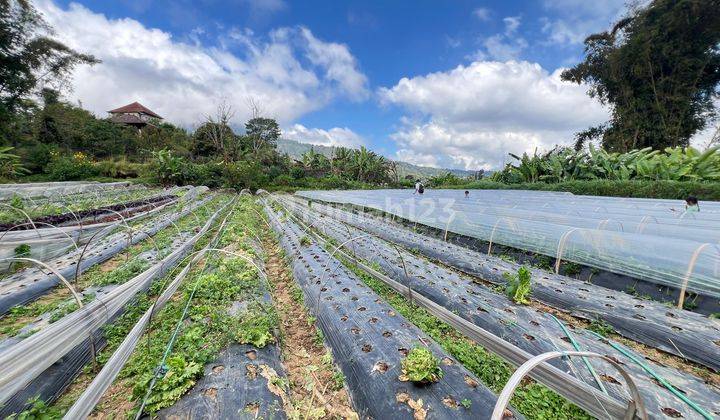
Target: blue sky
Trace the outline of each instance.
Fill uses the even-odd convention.
[[[356,146],[363,144],[390,157],[425,165],[473,169],[493,169],[502,164],[508,152],[519,153],[571,143],[573,132],[607,119],[607,111],[585,95],[586,87],[560,82],[558,72],[582,59],[582,38],[593,32],[605,29],[625,11],[623,1],[549,0],[527,1],[375,1],[206,0],[131,0],[97,1],[36,0],[36,4],[56,30],[56,36],[77,49],[97,55],[104,62],[92,68],[78,68],[69,97],[98,114],[136,99],[175,123],[192,129],[222,100],[235,108],[235,122],[239,127],[248,116],[247,98],[258,100],[266,114],[278,118],[286,137],[313,143]]]

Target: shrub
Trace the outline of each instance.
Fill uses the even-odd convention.
[[[15,148],[12,147],[0,147],[0,179],[14,179],[21,175],[30,172],[25,168],[23,167],[18,156],[9,152]]]
[[[402,360],[401,364],[402,374],[399,378],[402,381],[409,381],[421,384],[425,384],[438,381],[443,376],[443,372],[440,366],[440,361],[433,355],[431,351],[424,347],[415,347],[408,353],[407,357]]]
[[[690,195],[696,196],[701,200],[720,200],[720,182],[672,181],[648,181],[636,180],[624,181],[602,180],[571,181],[556,183],[548,183],[542,182],[513,184],[482,180],[459,186],[447,186],[448,188],[481,189],[535,190],[544,191],[561,191],[570,192],[577,195],[588,195],[618,197],[652,198],[665,199],[683,199]]]
[[[183,167],[185,166],[185,162],[183,158],[176,156],[170,150],[161,150],[154,153],[151,163],[155,179],[160,183],[165,185],[176,184],[182,184],[183,178]]]
[[[253,190],[255,190],[264,186],[268,183],[268,177],[264,174],[262,166],[258,162],[248,161],[238,161],[227,165],[224,175],[225,175],[225,186],[239,190],[246,188]]]
[[[105,160],[95,163],[95,167],[101,176],[113,178],[138,178],[144,169],[144,164],[130,162],[124,159],[120,160]]]
[[[81,152],[77,152],[71,156],[61,155],[55,155],[45,169],[51,181],[67,181],[87,179],[99,175],[98,169],[94,167],[93,163],[86,155]]]

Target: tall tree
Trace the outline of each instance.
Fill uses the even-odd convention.
[[[52,30],[28,0],[0,0],[0,128],[0,135],[6,137],[10,134],[8,130],[17,112],[21,111],[29,96],[35,93],[38,87],[45,85],[59,87],[68,79],[74,67],[80,64],[94,64],[99,62],[95,57],[77,52],[58,41],[51,38]]]
[[[277,145],[277,141],[281,135],[280,127],[274,119],[259,117],[255,117],[246,122],[246,135],[251,139],[252,151],[256,154],[260,149],[268,147],[274,149]]]
[[[628,16],[622,19],[609,31],[589,36],[585,41],[586,56],[583,62],[562,73],[562,80],[590,84],[589,94],[611,108],[611,121],[577,134],[577,148],[588,140],[600,139],[603,146],[611,150],[620,151],[649,147],[660,149],[670,146],[687,146],[691,136],[716,117],[713,101],[718,97],[717,87],[720,82],[720,0],[654,0],[643,8],[632,8]]]

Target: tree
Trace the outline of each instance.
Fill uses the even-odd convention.
[[[281,135],[280,127],[274,119],[259,117],[254,117],[247,122],[245,126],[246,130],[246,135],[250,138],[252,151],[253,153],[257,153],[261,148],[270,148],[275,149],[277,145],[277,141]]]
[[[562,79],[580,84],[585,83],[590,85],[589,95],[612,108],[611,120],[606,124],[591,128],[577,135],[576,149],[591,139],[601,139],[602,145],[608,149],[621,152],[646,147],[657,149],[688,145],[690,137],[717,116],[712,101],[719,96],[716,88],[720,82],[720,0],[655,0],[645,7],[632,9],[628,17],[622,19],[609,31],[589,36],[585,41],[585,60],[572,68],[563,72]]]
[[[316,152],[312,148],[302,155],[302,162],[306,172],[314,176],[324,176],[330,169],[331,164],[329,159],[324,155],[320,153]]]
[[[195,131],[195,150],[200,152],[200,156],[206,156],[211,153],[218,154],[222,157],[224,165],[227,165],[237,153],[239,146],[239,141],[230,126],[230,121],[234,115],[232,107],[223,101],[217,107],[214,115],[208,114],[205,118],[205,123]]]
[[[0,134],[7,138],[10,133],[7,127],[11,126],[17,112],[22,111],[26,104],[28,97],[34,93],[39,85],[48,85],[60,88],[67,80],[73,69],[80,64],[94,64],[100,62],[95,57],[77,52],[60,42],[49,37],[51,29],[28,0],[0,0],[0,128]]]

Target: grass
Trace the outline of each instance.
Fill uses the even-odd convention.
[[[441,347],[460,362],[494,392],[499,393],[507,382],[515,369],[500,358],[462,335],[449,325],[441,321],[422,308],[413,304],[380,281],[376,280],[354,264],[344,261],[345,265],[363,280],[368,286],[385,300],[397,311],[437,342]],[[525,381],[516,390],[511,403],[519,412],[529,419],[543,420],[558,419],[592,419],[589,415],[581,409],[546,387],[533,381]]]

